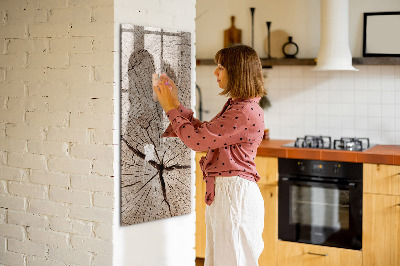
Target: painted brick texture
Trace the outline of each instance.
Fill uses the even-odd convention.
[[[113,48],[114,34],[113,24],[114,16],[113,0],[1,0],[0,9],[0,265],[112,265],[112,222],[114,204],[113,181],[113,151],[115,146],[112,139],[113,131],[113,69],[114,59]]]

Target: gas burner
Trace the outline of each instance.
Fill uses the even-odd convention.
[[[317,148],[330,149],[331,147],[331,137],[325,136],[315,136],[307,135],[303,138],[297,138],[295,143],[294,145],[295,147],[312,148]]]
[[[327,136],[318,136],[306,135],[305,137],[301,137],[297,138],[295,142],[289,143],[282,145],[286,147],[307,148],[326,149],[331,149],[349,151],[363,151],[375,145],[370,145],[369,138],[355,138],[357,137],[351,138],[343,137],[334,141],[332,146],[331,137]]]
[[[369,148],[370,147],[370,143],[368,138],[342,138],[339,140],[334,140],[334,143],[333,148],[336,149],[341,150],[358,151],[362,151]]]

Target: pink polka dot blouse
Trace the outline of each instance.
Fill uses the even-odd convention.
[[[256,182],[260,179],[254,161],[258,147],[262,141],[265,127],[264,122],[264,114],[262,109],[258,104],[260,97],[244,99],[235,99],[229,98],[225,104],[221,112],[216,115],[212,120],[203,122],[193,117],[193,111],[185,108],[182,104],[177,109],[173,109],[167,112],[167,116],[171,123],[161,137],[179,137],[185,145],[195,151],[207,151],[206,156],[201,158],[200,165],[206,185],[205,203],[209,205],[213,202],[215,194],[214,187],[215,176],[227,177],[230,176],[239,176],[248,180]]]

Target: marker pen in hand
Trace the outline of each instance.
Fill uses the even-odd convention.
[[[155,87],[157,86],[159,79],[159,74],[153,73],[152,76],[152,86]],[[158,101],[157,95],[155,91],[153,90],[152,89],[153,93],[153,101],[156,102]]]

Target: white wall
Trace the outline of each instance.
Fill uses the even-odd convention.
[[[313,71],[311,66],[275,66],[271,69],[263,71],[267,77],[266,84],[268,92],[268,97],[272,105],[270,109],[264,111],[266,128],[270,128],[270,137],[276,139],[292,139],[306,135],[324,135],[331,136],[336,139],[342,137],[369,137],[372,143],[379,144],[400,144],[400,66],[357,66],[360,72],[348,72],[344,71],[330,72],[319,72]],[[222,107],[227,98],[218,95],[219,89],[213,74],[214,66],[199,66],[197,70],[197,83],[202,89],[203,110],[210,112],[203,115],[203,120],[210,120]]]
[[[369,137],[372,143],[379,144],[400,144],[400,66],[356,66],[361,71],[357,72],[316,72],[311,70],[312,67],[297,67],[274,67],[268,74],[270,80],[269,89],[269,96],[272,106],[265,114],[266,127],[271,129],[272,138],[291,139],[308,134],[314,135],[319,134],[331,136],[336,139],[342,137]]]
[[[215,52],[223,47],[223,30],[230,28],[230,18],[233,14],[236,18],[235,26],[242,30],[242,41],[244,44],[251,45],[251,18],[250,7],[255,7],[254,24],[254,47],[260,57],[266,57],[264,42],[267,35],[266,21],[271,21],[271,31],[282,30],[293,36],[293,41],[297,43],[299,47],[298,58],[313,58],[317,56],[318,52],[320,33],[320,0],[282,0],[278,1],[270,0],[221,0],[217,1],[213,0],[200,0],[196,7],[196,12],[197,58],[213,58]],[[362,52],[363,12],[400,11],[400,1],[396,0],[349,0],[349,37],[350,47],[353,57],[362,57]]]
[[[179,266],[194,265],[195,255],[194,247],[195,243],[195,228],[194,197],[195,193],[194,180],[194,160],[192,157],[192,214],[123,227],[119,226],[119,200],[115,200],[114,231],[114,265],[145,266],[160,266],[164,265]],[[192,32],[192,91],[194,92],[195,76],[195,48],[194,44],[195,38],[195,7],[196,1],[178,0],[171,1],[167,0],[151,0],[147,1],[137,0],[114,0],[114,22],[115,36],[114,40],[115,54],[114,58],[115,104],[116,118],[119,118],[119,89],[120,83],[119,78],[120,64],[119,58],[120,36],[120,23],[126,23]],[[115,191],[116,199],[119,199],[119,146],[115,155]],[[119,119],[116,119],[115,128],[114,142],[118,144],[120,135],[119,128]],[[192,99],[194,103],[194,93]]]
[[[369,137],[373,143],[388,144],[400,144],[400,66],[354,66],[361,71],[357,72],[338,71],[334,72],[314,72],[310,66],[275,66],[271,69],[263,71],[268,78],[266,83],[272,107],[265,112],[266,127],[270,129],[271,137],[277,139],[292,139],[308,134],[324,134],[335,138],[346,137]],[[250,44],[250,6],[256,6],[256,17],[263,26],[262,30],[255,31],[255,48],[261,57],[265,56],[262,43],[266,35],[265,20],[271,20],[273,25],[292,33],[300,48],[299,57],[317,57],[319,42],[319,1],[302,0],[298,1],[287,0],[281,1],[233,1],[223,0],[218,2],[218,6],[226,7],[215,10],[217,4],[213,1],[202,1],[198,3],[196,25],[197,49],[199,58],[213,58],[214,53],[222,46],[222,30],[229,27],[229,17],[233,14],[237,15],[238,28],[248,29],[244,44]],[[362,12],[385,11],[400,10],[400,1],[396,0],[373,1],[349,0],[350,14],[349,20],[350,46],[354,57],[362,56]],[[209,114],[203,114],[203,120],[209,120],[217,113],[226,101],[226,97],[216,96],[219,91],[213,72],[214,66],[198,66],[196,83],[202,88],[203,110],[209,110]],[[266,19],[260,18],[263,11]]]

